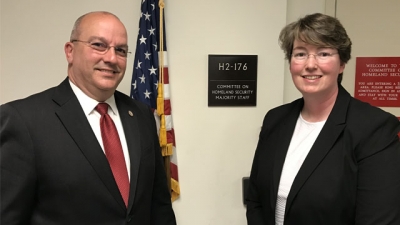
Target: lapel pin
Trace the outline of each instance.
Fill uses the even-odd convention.
[[[133,112],[129,110],[128,113],[132,118],[133,116]]]

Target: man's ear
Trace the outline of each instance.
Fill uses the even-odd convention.
[[[68,63],[72,63],[73,59],[73,53],[74,47],[73,43],[69,42],[67,42],[64,47],[64,51],[66,56],[66,58],[68,62]]]

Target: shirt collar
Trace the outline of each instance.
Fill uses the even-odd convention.
[[[69,82],[73,91],[81,105],[82,108],[86,116],[90,115],[92,113],[99,102],[93,99],[88,96],[79,88],[73,83],[72,83],[70,79]],[[111,111],[114,115],[118,115],[118,112],[114,96],[113,94],[110,98],[103,102],[108,104]]]

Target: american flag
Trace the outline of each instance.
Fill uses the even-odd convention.
[[[170,95],[167,56],[167,50],[166,45],[163,13],[164,1],[160,0],[162,9],[160,9],[159,0],[141,0],[141,15],[139,23],[139,30],[135,55],[132,79],[131,97],[147,104],[153,109],[159,130],[159,135],[167,137],[165,143],[160,143],[166,164],[167,178],[170,179],[171,194],[172,202],[180,195],[176,152],[175,135],[172,121]],[[162,100],[158,92],[160,84],[162,92],[161,94]],[[159,83],[160,71],[162,69],[161,73],[163,78]],[[158,112],[162,106],[162,116]],[[163,104],[157,103],[157,97]],[[160,18],[162,18],[162,22],[160,24]],[[162,38],[160,42],[160,35]]]

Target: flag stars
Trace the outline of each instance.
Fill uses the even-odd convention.
[[[150,29],[147,30],[151,33],[148,35],[155,35],[154,31],[156,30],[153,28],[152,29],[152,25]]]
[[[137,69],[141,68],[141,64],[143,63],[138,60],[136,69]]]
[[[151,99],[150,98],[150,94],[153,92],[149,92],[146,88],[146,92],[144,92],[145,98]]]
[[[144,52],[145,56],[145,59],[151,60],[150,59],[151,52],[150,54],[147,50],[145,54]]]
[[[153,0],[137,0],[142,3],[141,8],[141,18],[139,18],[139,26],[140,28],[136,37],[136,53],[134,58],[131,62],[131,70],[133,66],[131,93],[132,98],[142,102],[148,105],[154,110],[161,106],[156,103],[159,103],[157,94],[162,91],[164,92],[160,94],[169,94],[169,88],[165,86],[165,90],[161,90],[163,83],[158,81],[161,77],[159,64],[163,63],[167,64],[167,62],[160,62],[159,58],[158,45],[159,37],[160,33],[159,28],[160,23],[164,23],[164,18],[158,18],[157,12],[158,10],[162,11],[163,9],[159,7],[158,2]],[[173,131],[172,115],[170,115],[165,120],[161,120],[162,124],[158,124],[158,129],[160,132],[160,126],[168,128],[168,144],[175,146],[175,137]],[[162,101],[163,103],[164,110],[170,110],[170,101]],[[125,110],[126,116],[134,118],[135,115],[133,111]],[[168,79],[168,73],[163,75],[166,81]],[[165,47],[160,43],[160,50],[164,50]],[[174,196],[179,196],[179,193],[173,192]],[[163,69],[167,72],[168,67]],[[176,162],[173,166],[177,167]],[[139,62],[143,62],[140,66]],[[162,128],[161,132],[165,132]],[[137,69],[136,67],[141,67]]]
[[[142,35],[140,39],[138,40],[140,40],[140,44],[144,43],[145,45],[146,43],[147,38],[146,38]]]
[[[138,78],[142,81],[139,83],[145,83],[145,78],[144,74],[140,77]]]
[[[150,76],[152,74],[156,75],[156,72],[157,68],[154,68],[152,64],[152,68],[148,69],[150,72]]]
[[[152,15],[148,14],[148,13],[147,11],[145,15],[144,13],[145,19],[145,20],[149,20],[150,22],[150,16]]]
[[[132,85],[135,91],[137,88],[137,80],[135,80],[135,81]]]

